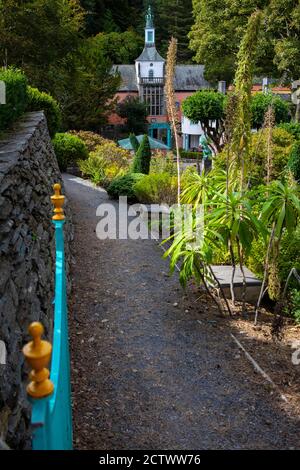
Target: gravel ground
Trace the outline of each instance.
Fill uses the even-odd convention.
[[[96,215],[96,208],[107,200],[106,193],[87,182],[69,175],[64,175],[65,187],[73,213],[75,228],[73,279],[73,292],[70,309],[74,435],[74,447],[78,449],[102,450],[123,449],[166,450],[175,449],[282,449],[299,448],[299,417],[280,398],[253,369],[230,336],[234,328],[232,323],[218,317],[210,300],[191,287],[187,293],[181,290],[177,276],[169,277],[167,260],[162,260],[162,249],[153,241],[111,240],[101,241],[97,239],[95,231],[99,219]]]

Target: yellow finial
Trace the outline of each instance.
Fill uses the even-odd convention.
[[[49,377],[50,373],[47,367],[51,359],[52,345],[48,342],[41,339],[44,332],[42,324],[38,322],[35,322],[30,325],[28,330],[33,339],[33,340],[23,347],[23,353],[28,363],[32,368],[29,376],[31,381],[27,387],[27,393],[34,398],[43,398],[49,396],[54,391],[54,386]]]
[[[51,200],[54,206],[54,216],[51,218],[54,220],[64,220],[65,218],[63,208],[65,198],[66,197],[61,194],[61,186],[58,182],[56,185],[55,183],[53,187],[54,191],[54,195],[52,197],[51,195]]]

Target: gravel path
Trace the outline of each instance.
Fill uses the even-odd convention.
[[[75,226],[73,281],[73,295],[70,308],[74,429],[74,446],[78,449],[148,449],[278,449],[299,448],[299,421],[289,415],[281,399],[266,386],[262,378],[256,374],[230,337],[230,325],[218,318],[206,298],[198,299],[200,293],[192,290],[187,294],[181,290],[177,277],[168,277],[168,262],[162,259],[162,249],[154,241],[98,241],[95,231],[97,223],[96,208],[108,199],[105,192],[80,179],[65,174],[64,179],[68,199],[72,209]]]

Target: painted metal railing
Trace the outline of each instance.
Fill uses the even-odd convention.
[[[71,402],[70,367],[67,308],[64,242],[63,228],[65,221],[63,209],[64,198],[61,194],[61,186],[57,183],[54,187],[55,194],[51,198],[55,208],[54,211],[53,222],[55,229],[56,253],[54,313],[53,344],[53,350],[51,344],[41,339],[44,329],[40,323],[34,323],[29,326],[29,333],[34,339],[24,347],[23,351],[27,361],[32,368],[30,375],[31,381],[27,387],[27,391],[32,407],[32,423],[33,433],[32,444],[33,450],[72,450],[72,425]],[[51,358],[52,352],[51,369],[50,373],[47,367]]]

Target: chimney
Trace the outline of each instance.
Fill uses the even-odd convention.
[[[226,94],[226,81],[219,81],[218,84],[218,92],[223,93],[221,94]]]

